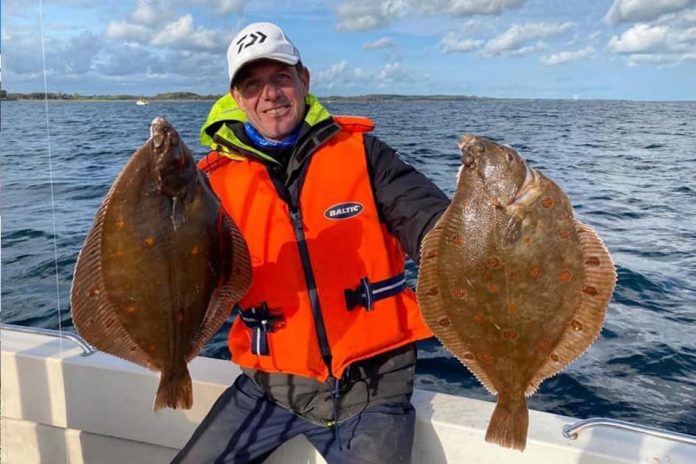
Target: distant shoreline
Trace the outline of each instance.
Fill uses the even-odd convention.
[[[617,99],[579,98],[533,98],[511,97],[491,97],[467,95],[412,95],[390,94],[366,94],[368,95],[345,96],[317,96],[322,102],[329,103],[392,103],[415,102],[445,102],[468,101],[502,101],[517,100],[582,101],[653,102],[669,103],[667,102],[694,103],[696,100],[639,100]],[[57,93],[50,93],[46,94],[42,92],[20,93],[6,92],[3,88],[0,92],[0,101],[33,101],[42,102],[46,101],[65,102],[135,102],[139,100],[144,100],[149,103],[156,102],[175,102],[215,101],[223,95],[201,95],[191,92],[175,92],[163,93],[152,96],[132,95],[89,95]]]
[[[126,94],[116,95],[84,95],[76,93],[71,94],[50,92],[48,93],[40,92],[20,93],[7,92],[3,89],[0,93],[0,98],[4,101],[105,101],[109,102],[118,101],[136,101],[140,100],[153,101],[171,101],[175,100],[186,101],[196,101],[215,100],[219,98],[219,95],[201,95],[191,92],[171,92],[158,94],[153,96],[133,95]]]
[[[144,100],[148,102],[163,101],[215,101],[222,95],[201,95],[190,92],[175,92],[159,94],[152,96],[124,95],[90,95],[36,92],[28,93],[15,93],[2,91],[0,98],[4,101],[85,101],[97,102],[132,101]],[[409,95],[387,94],[370,94],[355,96],[323,96],[319,97],[322,101],[331,102],[386,102],[393,101],[397,102],[410,101],[451,101],[492,99],[487,97],[460,95]]]

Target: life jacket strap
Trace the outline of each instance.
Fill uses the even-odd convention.
[[[270,355],[270,349],[268,339],[268,333],[285,326],[283,315],[279,310],[269,309],[265,301],[258,306],[246,309],[242,309],[239,314],[244,324],[248,327],[252,329],[252,342],[251,349],[253,355],[266,356]]]
[[[354,289],[344,289],[347,310],[351,310],[358,306],[362,306],[368,311],[372,310],[375,302],[388,297],[394,296],[406,288],[405,277],[404,272],[379,282],[370,282],[367,277],[361,278],[358,286]]]

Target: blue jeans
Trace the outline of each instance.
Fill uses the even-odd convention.
[[[410,402],[388,403],[369,407],[356,416],[339,424],[337,429],[316,425],[269,401],[252,380],[245,375],[240,375],[231,386],[221,395],[185,446],[171,463],[202,464],[243,464],[262,463],[280,444],[302,433],[321,454],[328,464],[383,464],[410,463],[415,423],[415,411]]]

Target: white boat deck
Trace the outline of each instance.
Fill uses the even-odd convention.
[[[159,374],[102,353],[87,355],[72,341],[50,336],[3,330],[1,334],[2,359],[1,386],[2,399],[1,460],[3,464],[102,464],[120,463],[159,464],[168,462],[184,444],[216,399],[240,372],[235,366],[227,361],[199,357],[192,361],[190,369],[194,384],[194,407],[188,411],[164,410],[154,414],[152,410]],[[581,431],[576,441],[563,437],[562,426],[574,423],[576,419],[531,410],[527,449],[523,452],[504,449],[484,442],[485,432],[494,403],[417,390],[412,398],[417,411],[416,439],[413,451],[413,464],[468,463],[557,463],[600,464],[611,463],[696,464],[696,445],[667,438],[613,428],[595,428]],[[317,464],[326,462],[301,436],[285,444],[269,458],[268,463]]]

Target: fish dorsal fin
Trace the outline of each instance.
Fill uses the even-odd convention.
[[[449,232],[443,226],[449,222],[445,219],[450,211],[446,211],[435,226],[424,238],[421,245],[420,268],[417,286],[417,295],[424,320],[429,327],[438,327],[436,336],[447,350],[466,366],[479,381],[491,394],[497,395],[497,391],[489,377],[476,359],[469,345],[465,343],[455,329],[454,324],[449,323],[443,295],[445,290],[439,284],[447,279],[438,278],[439,267],[437,257],[440,253],[440,248],[445,239],[445,235]],[[463,358],[458,354],[465,353]]]
[[[85,340],[98,349],[129,361],[154,369],[161,369],[139,345],[125,329],[121,321],[116,308],[109,297],[103,277],[101,248],[102,244],[104,220],[114,189],[112,185],[97,213],[93,226],[78,256],[71,288],[71,311],[74,325],[79,328],[79,333]]]
[[[528,396],[532,395],[543,380],[554,375],[570,363],[582,355],[599,336],[608,304],[615,286],[617,274],[609,253],[601,239],[591,227],[575,220],[576,228],[583,257],[584,277],[580,305],[559,341],[530,383],[525,393]]]

